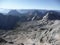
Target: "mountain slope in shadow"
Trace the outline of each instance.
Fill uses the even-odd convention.
[[[10,15],[4,15],[0,13],[0,29],[6,29],[4,30],[13,29],[14,28],[19,19],[19,17]]]

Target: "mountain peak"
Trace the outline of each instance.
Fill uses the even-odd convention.
[[[43,20],[60,20],[60,14],[59,16],[58,12],[54,11],[48,11],[44,17],[43,16]]]
[[[16,10],[12,10],[7,13],[10,15],[15,15],[16,16],[21,14]]]

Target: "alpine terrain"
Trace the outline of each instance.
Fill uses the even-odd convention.
[[[60,11],[56,10],[36,10],[30,9],[32,10],[27,9],[29,10],[10,10],[6,13],[5,14],[1,12],[0,15],[0,45],[60,45]]]

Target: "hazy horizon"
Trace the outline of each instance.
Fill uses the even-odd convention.
[[[54,10],[60,10],[60,5],[59,7],[60,3],[59,4],[60,1],[58,0],[0,0],[0,9],[41,9]]]

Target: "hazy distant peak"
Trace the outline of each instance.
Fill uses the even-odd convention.
[[[0,9],[0,13],[6,14],[11,10],[8,9]]]
[[[10,15],[20,15],[20,13],[16,10],[11,10],[7,13]]]

